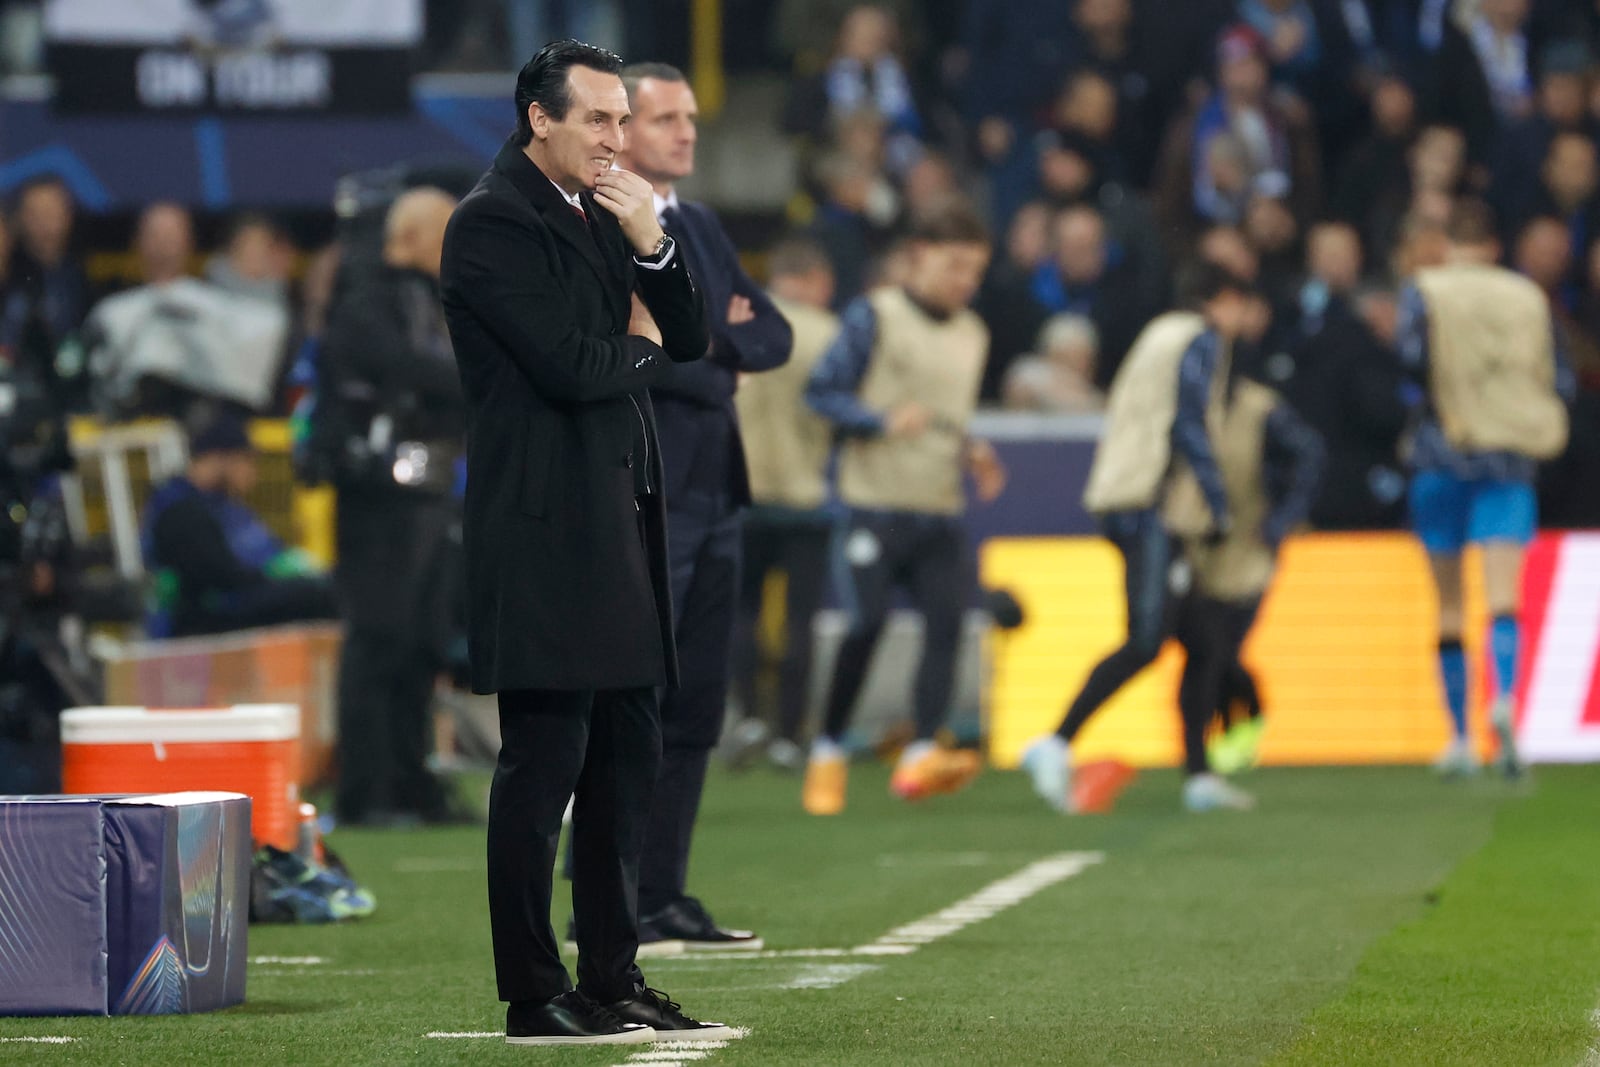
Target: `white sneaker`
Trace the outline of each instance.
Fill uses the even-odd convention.
[[[1057,734],[1049,734],[1035,740],[1028,745],[1022,757],[1022,767],[1029,775],[1035,792],[1055,810],[1065,813],[1072,811],[1070,799],[1072,768],[1070,745]]]
[[[1450,744],[1434,764],[1434,769],[1442,778],[1453,778],[1470,776],[1478,773],[1479,765],[1470,741],[1463,737],[1456,737]]]
[[[761,752],[771,736],[770,728],[760,719],[748,718],[738,723],[730,732],[724,746],[724,761],[731,769],[740,771],[748,769]]]
[[[1492,706],[1490,715],[1499,743],[1499,752],[1495,764],[1506,778],[1519,778],[1525,769],[1520,757],[1515,732],[1514,709],[1514,697],[1508,693],[1497,698]]]
[[[1187,811],[1198,813],[1222,810],[1247,811],[1255,807],[1256,801],[1252,795],[1232,785],[1216,774],[1206,773],[1192,776],[1185,783],[1183,791],[1183,806]]]
[[[804,770],[807,758],[805,750],[795,742],[782,738],[778,738],[771,741],[766,748],[767,762],[774,768],[790,774],[799,774]]]

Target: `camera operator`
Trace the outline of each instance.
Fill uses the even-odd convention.
[[[65,604],[69,543],[55,478],[44,478],[25,491],[10,469],[0,476],[0,585],[0,794],[47,793],[59,790],[58,716],[61,710],[84,696],[72,686],[67,656],[58,633]]]
[[[389,826],[450,819],[445,791],[425,767],[430,747],[430,706],[435,677],[444,668],[456,610],[456,565],[460,507],[456,486],[464,439],[465,407],[437,290],[444,231],[456,201],[438,188],[422,187],[401,194],[390,209],[385,224],[383,266],[348,279],[330,314],[318,400],[344,440],[331,464],[338,491],[337,577],[347,626],[339,686],[339,780],[335,807],[341,823]]]

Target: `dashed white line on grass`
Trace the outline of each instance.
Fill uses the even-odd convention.
[[[1081,873],[1106,859],[1103,852],[1067,852],[1036,861],[1012,875],[990,884],[976,893],[938,912],[895,928],[872,942],[849,949],[810,949],[749,952],[692,952],[653,959],[652,965],[691,965],[700,962],[770,959],[857,956],[898,956],[907,955],[1025,901],[1043,890]]]
[[[1600,1007],[1596,1007],[1589,1017],[1592,1031],[1591,1039],[1592,1043],[1577,1067],[1600,1067]]]
[[[661,1040],[652,1044],[649,1048],[631,1055],[623,1062],[612,1067],[632,1067],[637,1064],[646,1067],[682,1067],[687,1064],[711,1058],[715,1050],[727,1047],[729,1040],[702,1041],[682,1040]],[[748,1036],[750,1032],[747,1028],[734,1027],[729,1030],[731,1040],[737,1040]]]
[[[265,955],[250,958],[250,964],[261,965],[306,966],[319,966],[328,962],[327,958],[316,956],[277,956]]]
[[[74,1043],[77,1039],[69,1036],[20,1036],[18,1037],[0,1037],[0,1043],[44,1044],[51,1045],[62,1045]]]
[[[1040,860],[937,913],[896,928],[863,948],[897,950],[908,945],[914,951],[995,915],[1028,899],[1044,889],[1081,873],[1088,868],[1104,861],[1104,852],[1070,852]]]
[[[938,912],[895,928],[873,942],[850,949],[811,949],[762,952],[691,953],[655,959],[652,964],[694,964],[698,962],[851,956],[904,956],[1021,903],[1045,889],[1077,875],[1106,859],[1103,852],[1067,852],[1039,860]],[[660,1041],[613,1067],[671,1067],[709,1059],[712,1050],[726,1046],[726,1042]],[[832,989],[866,973],[882,969],[880,964],[805,964],[797,977],[781,987],[789,989]],[[425,1035],[431,1039],[504,1038],[502,1032],[432,1032]],[[746,1037],[749,1030],[735,1030],[734,1038]]]
[[[650,964],[665,962],[676,964],[690,964],[703,961],[725,961],[803,958],[835,958],[852,955],[851,950],[839,948],[805,948],[807,949],[766,950],[690,951],[679,953],[664,954],[650,958]]]
[[[809,964],[802,967],[799,973],[792,978],[780,984],[779,989],[824,989],[833,988],[868,973],[881,969],[881,964],[844,963],[840,964]]]
[[[993,854],[986,852],[887,854],[879,857],[878,866],[887,868],[908,867],[969,867],[982,866],[994,861]]]
[[[430,1031],[423,1036],[428,1039],[442,1039],[446,1040],[459,1039],[475,1039],[504,1038],[506,1034],[502,1031],[474,1032],[460,1032]]]
[[[279,968],[265,967],[250,971],[250,978],[281,977],[305,977],[312,973],[319,977],[369,977],[381,973],[375,969],[321,969],[311,972],[304,968]]]

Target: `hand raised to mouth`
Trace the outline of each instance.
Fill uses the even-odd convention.
[[[652,254],[664,233],[656,216],[650,183],[634,173],[620,169],[613,169],[603,173],[597,178],[594,197],[596,203],[618,218],[622,231],[638,255]]]

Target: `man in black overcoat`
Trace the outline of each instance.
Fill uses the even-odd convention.
[[[639,858],[661,745],[656,690],[676,683],[659,447],[647,391],[674,362],[698,359],[710,344],[704,304],[684,261],[655,218],[648,182],[613,167],[630,113],[616,55],[565,40],[546,47],[522,69],[516,88],[517,132],[454,215],[446,237],[441,291],[469,411],[465,526],[471,680],[474,691],[499,694],[502,745],[491,794],[488,857],[490,912],[500,999],[508,1002],[506,1040],[516,1044],[637,1043],[669,1029],[675,1039],[727,1037],[727,1027],[697,1023],[645,983],[635,964]],[[573,990],[548,919],[552,876],[564,805],[574,798],[574,911],[580,953]]]

